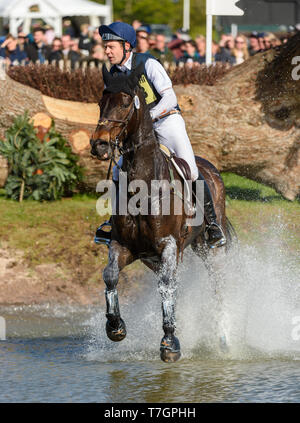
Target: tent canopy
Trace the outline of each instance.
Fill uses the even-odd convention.
[[[62,18],[66,16],[89,16],[91,25],[95,26],[100,23],[99,17],[103,19],[103,23],[108,24],[110,23],[112,18],[111,13],[111,6],[98,4],[87,0],[61,0],[57,1],[53,0],[12,0],[8,3],[7,0],[0,0],[0,17],[7,18],[9,22],[10,31],[13,35],[17,35],[17,29],[22,23],[24,32],[29,32],[30,23],[32,19],[42,19],[54,28],[56,34],[60,36],[62,33]]]

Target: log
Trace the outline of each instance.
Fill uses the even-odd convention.
[[[195,153],[209,160],[221,171],[230,171],[273,187],[287,199],[294,200],[300,192],[300,85],[295,58],[300,57],[300,32],[285,45],[279,49],[274,49],[255,55],[241,65],[235,67],[214,86],[179,85],[174,87],[181,107],[193,148]],[[56,128],[66,136],[73,148],[80,157],[80,162],[87,170],[85,177],[85,188],[94,190],[98,181],[106,175],[108,164],[91,157],[87,140],[96,126],[99,112],[97,105],[59,100],[44,96],[38,91],[18,83],[7,77],[5,81],[0,81],[0,112],[1,118],[0,137],[4,135],[4,131],[11,125],[15,116],[29,110],[31,116],[42,112],[55,120]]]

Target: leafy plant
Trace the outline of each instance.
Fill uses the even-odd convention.
[[[8,161],[9,167],[9,175],[5,187],[6,195],[10,198],[21,201],[25,198],[37,200],[56,200],[67,194],[70,194],[75,187],[82,179],[83,174],[82,170],[78,164],[78,157],[74,155],[63,136],[55,130],[54,122],[42,141],[38,139],[35,129],[29,119],[27,111],[25,114],[17,117],[14,121],[13,125],[6,131],[5,140],[0,140],[0,154],[4,156]]]

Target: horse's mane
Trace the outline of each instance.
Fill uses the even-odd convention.
[[[105,65],[104,65],[102,70],[103,78],[105,86],[103,93],[111,93],[115,94],[118,93],[123,92],[133,97],[135,93],[135,88],[137,87],[139,79],[142,73],[143,67],[139,66],[135,69],[128,75],[123,73],[119,73],[112,75],[107,69]]]

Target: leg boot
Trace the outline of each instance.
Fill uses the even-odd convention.
[[[110,219],[99,226],[96,232],[95,238],[94,239],[95,243],[100,244],[105,244],[109,246],[111,239],[111,233],[112,217],[110,217]],[[116,202],[118,202],[118,201],[119,181],[114,181],[114,182],[116,189]],[[102,229],[105,228],[109,228],[110,230],[106,231]]]
[[[226,238],[221,226],[217,223],[216,219],[216,215],[211,194],[208,185],[205,180],[202,174],[199,172],[198,180],[204,181],[204,211],[205,217],[208,223],[206,231],[207,244],[212,248],[218,247],[224,245],[226,242]],[[195,188],[194,191],[195,194]]]

